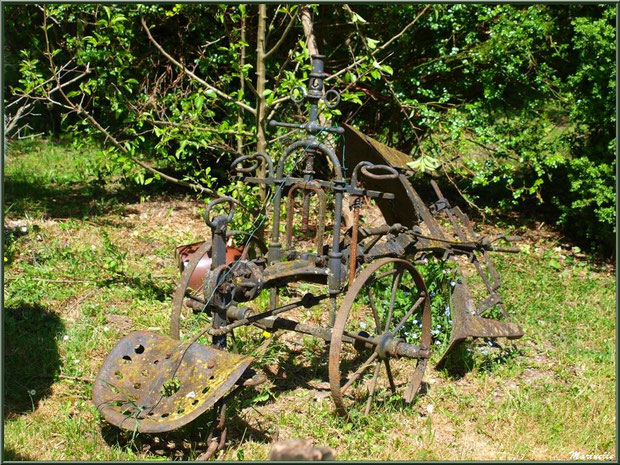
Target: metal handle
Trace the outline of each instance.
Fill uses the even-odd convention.
[[[386,165],[363,165],[361,168],[361,173],[370,178],[376,180],[396,179],[399,175],[398,171],[394,168],[390,166]],[[385,171],[387,174],[381,174],[381,171]],[[379,173],[376,172],[379,171]]]
[[[231,164],[231,168],[235,169],[239,172],[248,174],[254,171],[258,168],[259,164],[259,160],[264,160],[267,165],[269,178],[273,177],[273,165],[272,161],[270,157],[267,153],[261,152],[257,152],[252,155],[247,155],[241,156],[234,160]],[[251,161],[255,162],[248,167],[236,167],[245,161]]]
[[[245,155],[237,158],[231,163],[231,168],[233,168],[237,171],[243,173],[250,173],[254,171],[258,168],[259,161],[255,155]],[[236,167],[243,162],[249,160],[255,162],[248,167],[242,167],[244,166]]]
[[[359,172],[372,179],[377,180],[393,179],[397,178],[399,174],[397,170],[390,166],[386,165],[374,165],[373,163],[366,161],[362,161],[355,166],[351,178],[351,184],[356,190],[358,187],[358,180]],[[371,170],[387,171],[387,174],[373,173]]]
[[[230,210],[226,218],[227,223],[231,221],[234,215],[235,207],[234,209],[234,204],[239,202],[231,197],[223,197],[212,201],[207,205],[204,216],[206,225],[213,229],[217,227],[209,217],[210,212],[216,205],[224,203],[228,203],[230,206]]]
[[[301,103],[306,97],[307,96],[307,92],[305,87],[300,85],[297,85],[292,88],[290,92],[290,98],[293,102],[297,103]],[[300,90],[301,94],[301,97],[296,99],[294,96],[296,90]]]
[[[275,120],[270,120],[269,122],[269,126],[283,127],[299,129],[305,129],[305,124],[299,124],[291,123],[279,122]]]
[[[325,103],[328,108],[333,109],[337,107],[340,102],[341,98],[340,93],[333,89],[329,89],[325,94],[323,98],[323,99]],[[329,96],[331,95],[332,97]]]

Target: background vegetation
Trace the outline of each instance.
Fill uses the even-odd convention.
[[[526,335],[515,343],[489,346],[481,341],[463,346],[458,370],[426,370],[423,393],[412,407],[388,403],[365,417],[355,408],[349,421],[334,415],[327,385],[325,345],[311,338],[288,340],[278,333],[269,338],[251,327],[237,333],[239,346],[257,359],[255,365],[270,381],[256,390],[245,389],[230,408],[228,447],[216,457],[223,460],[265,460],[274,439],[304,437],[334,448],[339,460],[567,460],[572,452],[607,455],[615,453],[616,312],[615,269],[581,248],[607,256],[615,254],[615,10],[613,5],[214,5],[4,4],[5,127],[10,140],[4,183],[4,457],[8,459],[83,460],[194,459],[203,452],[211,421],[206,414],[181,430],[161,435],[130,435],[104,422],[91,401],[93,380],[106,355],[122,336],[135,329],[167,333],[173,291],[178,279],[173,247],[204,239],[209,234],[200,215],[201,201],[225,193],[241,199],[250,212],[261,203],[258,190],[232,182],[228,163],[238,155],[266,149],[276,159],[284,145],[299,135],[267,126],[267,120],[303,121],[305,110],[287,99],[291,89],[307,80],[312,52],[325,54],[329,85],[343,93],[339,109],[321,108],[322,116],[335,124],[345,122],[414,157],[415,182],[422,192],[430,177],[438,178],[451,201],[461,194],[482,233],[506,232],[523,236],[522,253],[494,256],[503,280],[502,297]],[[240,210],[239,224],[248,226],[248,212]],[[343,146],[347,140],[333,138],[326,143]]]
[[[613,5],[354,5],[350,6],[214,5],[5,5],[5,94],[10,138],[38,134],[70,135],[76,144],[95,138],[110,150],[104,164],[109,172],[119,167],[125,176],[142,184],[163,182],[166,177],[196,186],[206,195],[232,192],[252,207],[258,202],[252,190],[229,184],[228,162],[237,154],[267,149],[274,156],[288,139],[284,130],[266,129],[267,119],[292,120],[304,111],[286,99],[291,88],[307,79],[314,38],[320,52],[325,55],[330,85],[344,93],[339,110],[322,109],[326,118],[354,124],[364,132],[415,157],[414,167],[425,176],[438,176],[479,207],[482,214],[513,211],[536,215],[562,228],[577,243],[609,255],[614,253],[615,215],[615,9]]]

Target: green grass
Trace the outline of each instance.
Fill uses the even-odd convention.
[[[242,391],[230,406],[228,448],[217,457],[222,460],[266,460],[273,438],[309,438],[335,449],[338,460],[382,460],[568,460],[571,451],[598,455],[615,451],[615,270],[563,248],[552,232],[532,231],[508,224],[526,238],[526,252],[516,255],[495,255],[504,282],[503,295],[510,312],[525,331],[523,339],[489,350],[470,343],[461,349],[461,360],[468,368],[459,372],[426,370],[426,390],[412,407],[389,401],[364,418],[363,405],[353,411],[349,422],[335,415],[330,397],[325,395],[327,356],[319,341],[301,336],[294,345],[287,335],[276,334],[256,365],[271,373],[268,385]],[[205,415],[179,431],[160,435],[139,435],[136,439],[103,422],[91,401],[92,381],[109,350],[131,330],[149,329],[166,334],[173,290],[179,275],[174,260],[174,246],[197,241],[210,235],[199,214],[204,202],[187,197],[158,195],[145,202],[125,187],[118,174],[105,170],[105,155],[95,150],[78,150],[52,144],[15,145],[5,172],[5,213],[8,224],[25,224],[29,233],[6,237],[4,298],[5,454],[6,459],[77,460],[134,460],[179,458],[192,459],[202,452],[211,417]],[[262,332],[251,327],[238,332],[237,348],[252,353],[266,339]]]

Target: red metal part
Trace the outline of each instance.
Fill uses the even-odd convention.
[[[206,272],[210,269],[211,261],[211,251],[209,249],[200,260],[190,278],[188,287],[194,290],[198,290],[202,285]],[[198,250],[206,241],[202,241],[187,245],[178,246],[175,250],[175,256],[177,260],[181,274],[194,255]],[[229,264],[235,261],[241,257],[244,247],[227,246],[226,263]]]

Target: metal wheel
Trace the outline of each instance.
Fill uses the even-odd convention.
[[[204,311],[204,284],[199,286],[191,286],[190,282],[195,281],[195,277],[191,278],[202,259],[206,255],[210,256],[211,250],[211,241],[206,241],[193,253],[188,263],[186,264],[176,287],[172,302],[172,309],[170,319],[170,336],[175,339],[179,339],[183,335],[210,324],[212,318]],[[267,248],[261,240],[253,236],[249,245],[237,259],[254,258],[266,254]],[[248,236],[245,232],[230,231],[227,236],[242,235]],[[227,253],[227,262],[229,257]],[[246,242],[247,238],[243,237]]]
[[[388,396],[399,395],[409,404],[419,390],[429,355],[431,340],[431,314],[430,301],[423,279],[412,264],[405,260],[393,258],[383,258],[365,268],[350,286],[337,315],[331,338],[329,364],[329,377],[332,396],[338,413],[345,416],[356,401],[366,401],[364,413],[368,414],[373,403],[387,400]]]

